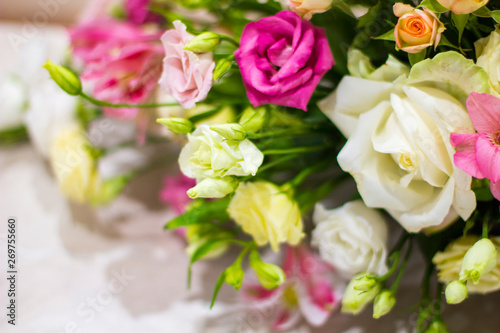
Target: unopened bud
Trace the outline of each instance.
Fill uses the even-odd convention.
[[[241,141],[245,139],[246,137],[246,132],[242,125],[235,123],[231,123],[233,124],[223,124],[213,125],[209,128],[226,139],[230,140]]]
[[[211,51],[219,44],[220,40],[219,36],[212,32],[204,32],[196,37],[187,44],[184,48],[185,50],[197,53],[206,53]]]
[[[480,277],[488,273],[496,266],[497,260],[497,251],[493,243],[487,238],[483,238],[476,242],[466,253],[462,262],[462,266],[459,277],[459,281],[465,281],[471,278],[475,285],[477,284]]]
[[[450,333],[446,326],[442,320],[434,320],[424,332],[425,333]]]
[[[225,177],[223,178],[207,178],[198,183],[195,187],[192,188],[187,191],[188,196],[193,199],[198,198],[221,198],[235,191],[239,184],[239,183],[235,178],[229,177]]]
[[[221,59],[217,62],[213,72],[213,80],[215,81],[217,80],[226,74],[230,69],[232,65],[232,61],[231,60],[227,58],[222,58],[224,59]]]
[[[356,286],[356,281],[366,273],[360,273],[351,280],[346,288],[342,301],[342,305],[341,312],[346,313],[356,314],[362,311],[366,305],[370,303],[379,293],[381,288],[380,284],[378,283],[370,289],[366,291],[359,291],[354,289],[355,284]]]
[[[355,281],[353,288],[358,291],[363,292],[367,291],[373,288],[377,283],[376,276],[370,273],[362,273],[362,275],[358,278]]]
[[[193,124],[187,119],[179,117],[173,117],[169,118],[160,118],[156,120],[159,123],[164,125],[171,131],[175,134],[178,134],[176,135],[191,133],[194,128]]]
[[[446,300],[448,304],[456,304],[460,303],[468,297],[468,291],[465,282],[456,281],[452,281],[452,282],[448,284],[445,290],[445,294]]]
[[[234,264],[228,267],[225,271],[225,282],[232,286],[237,290],[241,288],[243,281],[244,276],[244,272],[242,268],[241,269],[241,264],[237,262],[234,263]]]
[[[249,132],[255,133],[259,131],[263,126],[266,119],[267,114],[265,108],[261,107],[255,109],[251,107],[247,107],[249,108],[245,109],[240,119],[240,124],[242,124],[245,129]]]
[[[393,293],[392,292],[388,290],[384,290],[375,297],[374,303],[373,314],[373,318],[377,319],[386,314],[390,312],[394,306],[396,302],[396,300]]]
[[[279,286],[284,282],[286,278],[284,273],[282,269],[278,266],[270,263],[266,263],[261,260],[259,255],[257,251],[253,251],[250,255],[250,265],[256,274],[259,281],[264,288],[269,289],[273,289]]]
[[[49,73],[52,79],[57,83],[60,88],[70,95],[79,95],[82,90],[81,82],[77,75],[65,67],[61,66],[55,64],[49,60],[43,66]]]

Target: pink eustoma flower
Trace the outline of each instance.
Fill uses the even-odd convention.
[[[469,116],[477,133],[452,133],[450,138],[452,145],[456,148],[456,152],[454,156],[454,162],[456,166],[476,178],[481,179],[486,178],[490,180],[490,188],[492,193],[497,200],[500,200],[500,184],[498,183],[500,179],[500,99],[488,94],[482,93],[472,93],[467,100],[466,104]]]
[[[284,11],[273,16],[263,18],[255,22],[249,23],[244,29],[240,43],[240,47],[234,54],[241,71],[248,98],[254,107],[269,103],[306,110],[308,102],[321,78],[334,64],[334,59],[328,43],[324,29],[313,26],[310,22],[302,19],[296,14],[290,11]]]
[[[181,172],[178,177],[172,176],[166,176],[164,182],[164,186],[160,193],[160,197],[162,201],[168,204],[175,209],[178,214],[183,214],[187,206],[192,200],[187,194],[188,190],[196,185],[196,180],[185,176]]]
[[[162,21],[162,17],[154,12],[149,11],[149,7],[151,0],[127,0],[124,5],[127,15],[127,20],[135,24],[142,24],[151,22],[152,23],[158,23]]]
[[[244,301],[254,308],[263,310],[268,309],[273,309],[272,327],[276,330],[287,330],[293,327],[300,319],[301,315],[313,326],[320,326],[324,324],[334,309],[336,309],[341,299],[341,295],[334,288],[330,280],[333,269],[312,253],[304,246],[297,247],[287,247],[283,269],[286,275],[286,281],[276,289],[270,290],[265,289],[259,284],[243,285],[243,293]]]
[[[112,103],[122,103],[137,104],[145,102],[151,98],[153,92],[161,72],[161,63],[164,54],[161,46],[158,41],[159,34],[147,34],[141,29],[128,23],[105,20],[83,23],[70,31],[73,50],[76,56],[82,59],[85,65],[82,75],[83,79],[91,82],[94,87],[94,97]],[[109,116],[125,118],[135,117],[138,108],[105,108],[105,112]]]

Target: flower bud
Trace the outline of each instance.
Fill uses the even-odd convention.
[[[245,128],[239,124],[235,123],[231,123],[233,124],[224,124],[214,125],[210,126],[210,129],[214,131],[226,139],[230,140],[241,141],[245,139],[246,137]]]
[[[279,266],[261,261],[260,257],[257,251],[252,251],[250,255],[250,265],[256,274],[259,281],[264,288],[269,289],[273,289],[279,286],[284,282],[286,278],[284,272]]]
[[[464,281],[471,278],[475,285],[482,276],[488,273],[496,266],[497,258],[497,250],[489,238],[483,238],[476,242],[466,253],[463,260],[459,278],[460,281]]]
[[[254,133],[259,131],[262,127],[266,119],[266,109],[262,107],[256,108],[256,109],[252,107],[248,107],[248,108],[244,110],[239,122],[248,132]]]
[[[91,200],[92,205],[104,205],[110,202],[120,194],[125,186],[127,185],[130,178],[129,176],[118,176],[116,177],[110,178],[102,182],[102,183],[92,196],[90,202]]]
[[[373,288],[377,283],[376,276],[370,273],[363,273],[360,277],[355,280],[355,284],[353,285],[353,289],[357,291],[364,292],[369,290]]]
[[[70,95],[78,95],[81,93],[82,89],[81,83],[79,78],[73,72],[66,68],[55,64],[49,60],[43,66],[49,73],[52,79],[57,83],[60,88]]]
[[[222,178],[208,178],[204,179],[195,186],[187,191],[188,196],[193,199],[198,198],[221,198],[235,191],[238,186],[239,182],[235,178],[231,177],[226,177]]]
[[[440,5],[451,11],[455,14],[467,14],[471,13],[484,6],[490,1],[488,0],[437,0]]]
[[[452,282],[448,284],[446,288],[445,293],[446,300],[448,304],[456,304],[461,303],[464,299],[468,297],[468,291],[465,282],[456,281],[452,281]]]
[[[377,319],[386,314],[390,312],[394,306],[396,302],[396,300],[393,293],[392,292],[388,290],[384,290],[379,294],[375,297],[374,303],[373,314],[373,318]]]
[[[217,62],[213,72],[213,80],[215,81],[217,80],[227,73],[230,69],[232,65],[232,61],[230,59],[226,58],[222,58]]]
[[[211,51],[219,44],[220,40],[219,36],[212,32],[204,32],[197,36],[187,44],[184,48],[185,50],[197,53],[206,53]]]
[[[225,271],[225,282],[232,286],[237,290],[241,288],[244,276],[244,272],[242,268],[241,269],[241,264],[237,262],[234,263],[234,264],[228,267]]]
[[[449,331],[443,321],[438,319],[438,320],[433,321],[429,326],[424,332],[425,333],[449,333]]]
[[[360,273],[351,280],[346,288],[342,301],[342,305],[341,312],[346,313],[356,314],[362,311],[366,305],[370,303],[378,294],[381,288],[380,284],[378,283],[370,289],[366,291],[362,292],[354,289],[354,287],[358,278],[362,277],[364,273]]]
[[[165,125],[169,130],[178,135],[190,133],[194,128],[193,124],[187,119],[179,117],[172,117],[170,118],[160,118],[156,120],[158,124],[159,123]]]

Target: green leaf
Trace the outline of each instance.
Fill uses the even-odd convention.
[[[445,46],[456,49],[456,50],[460,50],[461,49],[457,46],[453,44],[443,35],[441,35],[441,38],[438,46]]]
[[[210,309],[212,309],[215,303],[215,301],[219,291],[225,280],[226,271],[224,270],[220,275],[217,281],[215,286],[214,291],[211,302]]]
[[[369,11],[364,15],[360,17],[358,22],[357,24],[357,28],[362,28],[368,24],[368,23],[373,22],[376,18],[378,13],[382,8],[382,4],[380,1],[377,5],[370,7]]]
[[[500,23],[500,10],[494,10],[496,11],[491,11],[490,14],[493,19],[498,23]]]
[[[422,51],[418,53],[408,53],[408,55],[409,61],[411,66],[413,66],[419,62],[425,59],[427,51],[425,50]]]
[[[203,204],[193,207],[183,214],[171,220],[165,225],[164,229],[174,229],[179,227],[191,225],[211,222],[215,220],[220,221],[227,221],[229,218],[227,211],[226,211],[230,201],[229,197],[221,199],[212,201],[199,200]]]
[[[436,0],[423,0],[418,7],[423,7],[430,10],[431,11],[437,13],[443,13],[448,11],[448,9],[439,4]]]
[[[394,29],[391,30],[379,36],[375,37],[373,38],[377,40],[382,40],[395,41],[394,30]]]
[[[21,142],[26,141],[29,139],[28,133],[26,128],[23,124],[19,126],[14,128],[11,128],[0,131],[0,146],[4,146],[13,145]]]
[[[469,18],[469,14],[464,14],[460,15],[452,13],[452,20],[453,24],[457,29],[459,34],[459,38],[458,39],[460,45],[461,41],[462,35],[466,25]]]
[[[474,15],[480,17],[488,18],[491,17],[490,10],[485,6],[484,6],[471,13]]]

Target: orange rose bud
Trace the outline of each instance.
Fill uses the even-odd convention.
[[[418,53],[430,46],[434,45],[434,50],[439,43],[442,33],[445,29],[444,24],[438,20],[435,14],[427,9],[416,9],[412,6],[401,3],[396,3],[393,7],[394,13],[399,19],[395,28],[394,34],[397,47],[402,50],[409,53]]]

